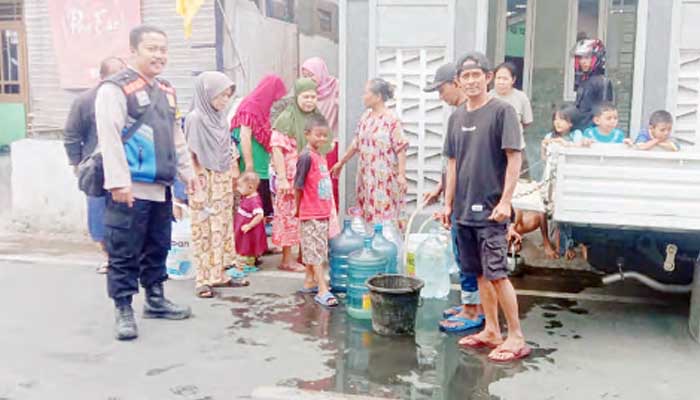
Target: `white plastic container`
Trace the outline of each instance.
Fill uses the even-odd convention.
[[[166,265],[167,273],[170,279],[179,280],[186,280],[193,279],[196,275],[196,270],[191,259],[192,250],[191,231],[191,222],[189,210],[185,205],[175,204],[177,206],[183,208],[183,218],[179,221],[172,222],[171,248],[168,254]]]

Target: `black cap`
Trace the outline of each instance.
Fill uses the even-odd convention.
[[[455,63],[450,62],[446,64],[439,67],[435,74],[435,78],[433,82],[426,85],[423,92],[433,92],[439,89],[443,84],[448,83],[454,81],[457,74],[457,67]]]
[[[461,57],[458,62],[458,66],[459,72],[469,69],[473,69],[478,68],[488,72],[492,70],[491,64],[487,57],[483,53],[477,52],[470,52]],[[470,61],[470,62],[465,68],[464,64]]]

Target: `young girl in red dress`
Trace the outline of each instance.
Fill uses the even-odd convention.
[[[242,174],[238,181],[238,190],[241,196],[240,204],[234,216],[234,223],[236,250],[239,256],[244,271],[253,271],[257,270],[256,265],[257,258],[264,254],[268,250],[267,239],[263,222],[264,220],[264,215],[262,199],[259,196],[257,190],[261,180],[255,172],[247,172]]]

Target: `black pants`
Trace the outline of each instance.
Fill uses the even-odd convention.
[[[270,181],[267,179],[261,179],[258,188],[258,193],[262,201],[263,205],[263,209],[265,217],[271,217],[274,213],[272,195],[270,188]]]
[[[119,305],[130,301],[131,296],[138,293],[138,280],[145,289],[168,279],[165,264],[171,242],[172,204],[170,190],[166,190],[166,202],[157,202],[142,200],[136,200],[130,209],[127,204],[114,202],[109,194],[106,199],[105,222],[105,244],[109,259],[109,267],[107,277],[108,295]]]

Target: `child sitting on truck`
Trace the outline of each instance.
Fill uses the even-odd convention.
[[[673,122],[672,115],[667,111],[663,110],[657,110],[651,114],[648,129],[642,130],[634,141],[631,139],[625,139],[624,143],[633,148],[640,150],[650,150],[656,147],[666,150],[675,152],[680,150],[680,146],[675,140],[670,137],[672,132]]]
[[[593,120],[594,125],[583,132],[584,141],[591,141],[594,143],[616,143],[623,144],[625,137],[624,132],[617,127],[619,119],[618,115],[618,111],[613,104],[605,102],[596,107]]]

